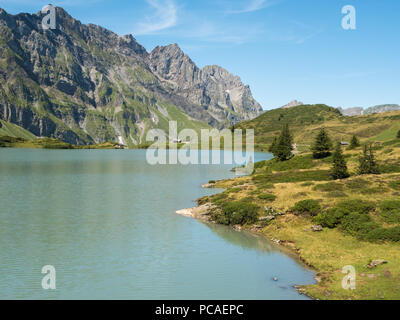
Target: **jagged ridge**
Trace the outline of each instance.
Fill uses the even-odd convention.
[[[256,116],[261,108],[253,99],[249,88],[242,85],[239,78],[233,76],[220,67],[207,67],[200,71],[176,45],[171,47],[180,54],[169,59],[170,65],[180,65],[188,69],[187,78],[181,78],[154,70],[159,63],[157,52],[163,49],[157,48],[150,54],[130,35],[121,37],[110,31],[92,24],[85,25],[76,20],[61,8],[57,8],[57,30],[43,30],[41,26],[42,13],[10,15],[0,8],[0,118],[23,127],[37,136],[53,137],[76,144],[100,143],[106,141],[116,141],[129,145],[142,143],[147,130],[155,127],[167,129],[169,120],[177,120],[180,127],[196,129],[210,125],[217,127],[244,119],[250,119]],[[198,74],[199,80],[193,81]],[[229,89],[235,94],[228,94]],[[193,69],[190,75],[190,65]]]

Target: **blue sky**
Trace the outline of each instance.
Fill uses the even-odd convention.
[[[95,23],[122,35],[130,33],[150,52],[155,46],[178,43],[199,67],[211,64],[217,64],[240,76],[245,84],[250,85],[255,98],[267,109],[279,107],[294,99],[309,103],[324,103],[337,107],[369,106],[387,103],[400,103],[400,1],[396,0],[199,0],[79,0],[62,0],[51,3],[63,7],[74,17],[85,23]],[[50,0],[0,0],[0,6],[10,13],[37,12]],[[345,30],[341,27],[342,9],[344,5],[352,5],[356,8],[357,30]]]

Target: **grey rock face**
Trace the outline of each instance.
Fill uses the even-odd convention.
[[[173,89],[175,93],[196,105],[200,105],[219,121],[223,122],[227,120],[232,123],[242,120],[249,120],[259,115],[263,111],[258,102],[254,100],[250,88],[242,83],[239,77],[232,75],[226,70],[218,66],[207,66],[202,69],[198,68],[192,60],[181,50],[177,44],[173,44],[165,47],[157,47],[149,54],[150,67],[153,72],[164,82],[170,85]]]
[[[365,115],[376,113],[382,113],[387,112],[396,111],[400,110],[400,105],[396,104],[383,104],[385,105],[380,105],[371,107],[365,110],[364,113]]]
[[[339,109],[343,115],[347,116],[351,116],[368,115],[376,113],[382,113],[400,110],[400,105],[396,104],[383,104],[385,105],[380,105],[371,107],[364,109],[360,107],[356,107],[352,108],[344,109],[339,108]]]
[[[343,115],[348,116],[354,116],[363,115],[364,113],[364,109],[361,107],[352,107],[354,108],[340,109],[339,109]]]
[[[131,35],[121,36],[93,24],[85,25],[73,18],[61,8],[57,8],[57,30],[43,30],[41,26],[42,13],[11,15],[0,9],[0,118],[19,125],[38,136],[55,137],[71,143],[84,144],[96,142],[113,141],[131,145],[143,142],[146,132],[153,128],[167,129],[165,124],[172,120],[184,121],[183,126],[190,128],[209,125],[219,127],[236,121],[256,117],[261,108],[251,95],[250,89],[242,84],[239,79],[220,67],[208,67],[201,70],[175,45],[156,49],[150,54]]]
[[[292,108],[297,106],[304,105],[304,103],[296,100],[294,100],[289,103],[281,107],[281,108],[285,109]]]

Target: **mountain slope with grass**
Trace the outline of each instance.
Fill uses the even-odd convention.
[[[372,145],[372,151],[378,165],[380,174],[359,174],[360,158],[363,154],[363,145],[355,148],[341,147],[350,178],[333,180],[332,170],[335,155],[316,160],[311,152],[303,152],[286,161],[272,160],[256,163],[254,173],[250,176],[215,182],[214,187],[226,189],[223,193],[198,199],[199,206],[205,211],[200,218],[210,221],[260,233],[278,244],[283,245],[296,252],[305,263],[316,270],[317,284],[298,287],[299,291],[318,299],[400,299],[400,257],[399,253],[400,235],[400,137]],[[356,269],[356,290],[345,290],[342,286],[342,268],[350,265]]]
[[[56,7],[57,29],[44,31],[41,24],[44,13],[11,15],[0,8],[0,119],[19,126],[37,136],[57,138],[72,144],[85,145],[110,141],[132,146],[143,144],[147,132],[154,127],[168,131],[168,121],[178,121],[178,128],[198,129],[228,125],[244,119],[250,119],[259,114],[261,108],[252,97],[249,89],[241,83],[240,79],[219,68],[202,72],[203,77],[200,82],[190,83],[190,75],[173,83],[167,79],[174,74],[174,69],[166,71],[163,65],[179,66],[183,57],[190,60],[177,46],[172,46],[179,55],[174,56],[150,55],[131,35],[121,36],[99,26],[90,24],[86,25],[76,20],[61,8]],[[199,93],[194,97],[188,94],[196,88]],[[194,64],[188,67],[196,68]]]
[[[391,112],[364,116],[343,116],[338,109],[324,105],[304,105],[286,109],[276,109],[268,111],[256,118],[250,121],[245,121],[235,125],[236,129],[255,129],[255,141],[258,149],[264,150],[268,150],[268,146],[272,143],[274,138],[278,135],[284,124],[288,123],[294,137],[294,141],[298,146],[300,150],[308,149],[321,128],[325,128],[334,141],[343,141],[350,142],[353,135],[357,136],[363,141],[371,141],[384,142],[395,138],[397,133],[400,128],[400,111]]]

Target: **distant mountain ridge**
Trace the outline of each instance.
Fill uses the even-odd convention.
[[[297,100],[294,100],[289,103],[281,107],[282,109],[286,109],[295,107],[299,106],[304,105],[304,103]]]
[[[88,144],[114,141],[131,146],[143,143],[146,133],[153,128],[168,129],[168,121],[175,120],[180,128],[224,127],[239,121],[253,118],[261,113],[262,108],[254,99],[248,86],[243,85],[239,78],[219,66],[211,66],[199,69],[177,45],[155,48],[150,54],[131,35],[121,36],[99,26],[91,24],[85,25],[73,18],[61,8],[57,7],[57,30],[43,30],[41,26],[43,13],[10,15],[0,8],[0,119],[17,125],[38,136],[54,137],[73,144]]]
[[[365,109],[361,107],[357,107],[344,109],[340,108],[339,109],[343,115],[349,116],[370,115],[368,114],[381,113],[395,111],[396,111],[400,110],[400,105],[396,104],[382,104],[384,105],[379,105],[371,107]]]
[[[304,105],[285,109],[279,108],[267,111],[251,121],[244,121],[235,125],[235,129],[254,129],[256,146],[260,150],[267,150],[273,140],[281,132],[283,125],[288,124],[295,142],[299,145],[306,145],[310,146],[321,128],[325,128],[331,137],[333,141],[350,141],[354,134],[361,140],[384,141],[395,139],[400,128],[400,111],[396,111],[389,113],[372,114],[365,116],[348,117],[341,114],[339,109],[321,104],[316,105]]]

